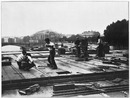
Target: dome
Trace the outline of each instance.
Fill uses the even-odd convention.
[[[2,46],[1,50],[3,51],[1,52],[12,51],[20,51],[20,46],[12,45],[5,45],[7,46]]]
[[[91,37],[96,37],[100,35],[100,33],[99,32],[91,31],[85,31],[81,34],[84,36]]]

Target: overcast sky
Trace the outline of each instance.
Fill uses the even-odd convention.
[[[81,2],[77,1],[79,2],[2,2],[2,36],[18,36],[18,37],[22,36],[31,35],[37,32],[38,31],[45,30],[47,29],[55,31],[59,33],[66,34],[80,34],[84,31],[91,31],[89,30],[99,31],[102,35],[106,27],[113,22],[124,19],[128,20],[128,2]]]

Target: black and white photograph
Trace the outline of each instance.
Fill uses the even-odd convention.
[[[2,0],[1,3],[1,71],[1,97],[4,98],[57,98],[57,97],[61,98],[65,97],[66,98],[114,98],[112,97],[121,98],[129,98],[129,1],[119,0],[121,1],[98,1],[68,0],[41,0],[43,1],[27,0],[19,1],[13,0],[6,1]]]

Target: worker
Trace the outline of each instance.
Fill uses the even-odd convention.
[[[20,47],[20,50],[23,52],[18,56],[17,60],[16,60],[19,67],[19,69],[26,70],[28,70],[35,66],[36,66],[33,61],[30,54],[26,52],[26,48],[24,47]]]
[[[105,55],[104,46],[102,38],[99,36],[98,39],[98,44],[99,44],[97,48],[97,57],[104,57]]]
[[[89,57],[88,52],[88,40],[85,36],[85,38],[81,40],[81,47],[83,55],[82,55],[85,61],[89,60],[88,59],[88,55]]]
[[[51,42],[49,38],[46,38],[45,40],[46,44],[45,45],[48,49],[50,53],[49,52],[48,61],[50,63],[47,65],[53,69],[57,69],[57,67],[56,63],[54,59],[55,55],[55,46],[53,42]]]
[[[78,37],[76,37],[75,45],[76,47],[76,56],[79,57],[80,57],[81,52],[80,51],[80,41]]]

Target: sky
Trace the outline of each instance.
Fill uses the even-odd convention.
[[[2,13],[1,18],[1,25],[2,37],[8,36],[10,37],[15,36],[16,37],[31,35],[39,31],[44,30],[50,30],[55,31],[59,33],[66,34],[80,34],[85,31],[91,31],[91,30],[100,32],[102,34],[108,25],[118,20],[122,20],[124,19],[128,20],[128,2],[121,2],[117,1],[113,2],[89,2],[85,1],[79,2],[81,1],[69,2],[54,1],[46,2],[9,2],[5,1],[7,2],[2,2],[1,13]]]

